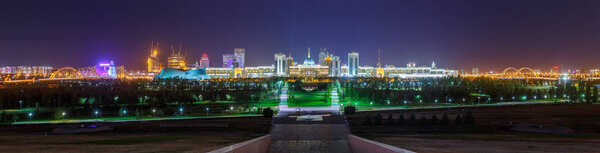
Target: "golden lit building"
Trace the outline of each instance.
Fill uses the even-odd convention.
[[[161,64],[159,59],[158,56],[158,45],[159,47],[158,41],[155,45],[153,41],[151,47],[150,51],[150,55],[147,60],[148,72],[160,72],[162,68],[163,70],[163,65]]]
[[[187,67],[185,61],[185,56],[181,54],[181,45],[180,48],[178,52],[176,54],[174,51],[172,46],[172,52],[171,56],[168,57],[168,68],[174,69],[187,70]]]

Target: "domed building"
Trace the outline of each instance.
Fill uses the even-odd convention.
[[[291,66],[289,67],[290,76],[297,77],[325,77],[329,76],[329,66],[316,65],[314,61],[310,56],[310,48],[308,48],[308,55],[307,57],[302,64]]]

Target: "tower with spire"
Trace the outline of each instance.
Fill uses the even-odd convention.
[[[310,47],[308,47],[308,55],[306,59],[305,59],[303,64],[306,65],[313,65],[315,64],[314,60],[310,57],[311,52],[310,51]]]

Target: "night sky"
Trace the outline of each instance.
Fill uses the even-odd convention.
[[[202,53],[207,53],[211,59],[211,66],[221,66],[221,54],[233,52],[233,48],[246,48],[246,66],[269,65],[273,63],[273,54],[277,52],[290,53],[300,63],[306,56],[306,48],[311,47],[315,57],[320,47],[327,47],[333,54],[340,55],[343,63],[347,63],[347,52],[354,50],[360,52],[360,64],[376,66],[377,48],[381,49],[382,63],[403,66],[412,60],[420,65],[428,65],[434,60],[439,67],[470,70],[474,67],[479,67],[481,71],[500,70],[508,66],[520,67],[527,66],[545,71],[554,66],[583,69],[600,68],[600,0],[469,0],[465,1],[453,0],[299,0],[295,1],[283,0],[161,0],[37,0],[3,0],[0,4],[0,65],[49,65],[57,67],[70,66],[77,67],[90,66],[102,61],[112,60],[130,70],[144,70],[151,41],[160,41],[162,61],[166,62],[169,46],[182,44],[189,60],[198,60]]]

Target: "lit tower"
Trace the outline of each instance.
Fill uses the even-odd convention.
[[[238,67],[240,68],[244,68],[245,66],[245,48],[234,48],[234,54],[235,58],[238,63]]]
[[[329,70],[329,72],[331,72],[332,66],[332,60],[330,56],[329,55],[328,53],[327,56],[324,58],[323,63],[324,66],[328,66]]]
[[[275,74],[278,75],[282,75],[286,74],[287,65],[286,62],[286,55],[282,53],[277,53],[274,55],[275,63]]]
[[[376,76],[379,77],[383,77],[385,75],[384,68],[380,67],[382,66],[380,54],[380,49],[378,49],[378,57],[377,61]]]
[[[355,51],[351,51],[353,52],[348,53],[348,71],[350,76],[356,76],[358,73],[359,57],[359,53]]]
[[[157,41],[156,45],[154,42],[152,42],[150,50],[150,55],[147,60],[148,72],[160,72],[163,67],[163,65],[161,64],[159,59],[158,56],[159,43]]]
[[[290,72],[290,66],[294,66],[293,59],[292,55],[291,57],[291,52],[286,59],[286,74],[289,74]]]
[[[185,70],[187,69],[187,67],[185,63],[185,56],[181,54],[182,48],[181,43],[179,49],[177,53],[176,54],[172,45],[171,48],[172,52],[171,56],[168,57],[168,68],[174,69],[178,69]]]
[[[201,68],[205,68],[210,67],[210,61],[208,56],[205,52],[202,56],[200,61],[199,62],[199,67]]]

